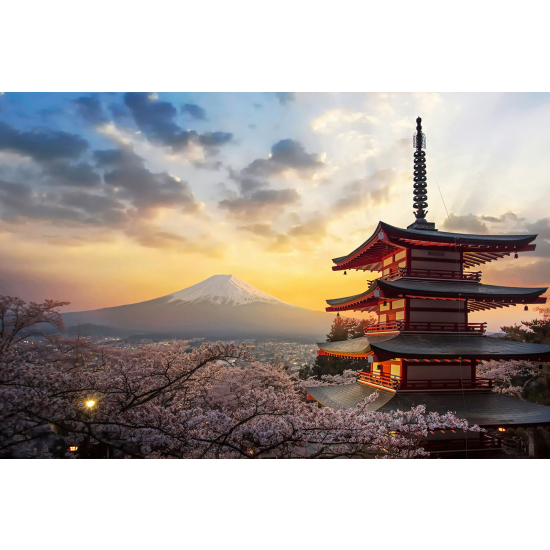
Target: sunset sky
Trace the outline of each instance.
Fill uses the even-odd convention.
[[[0,98],[0,293],[37,301],[49,298],[71,301],[68,312],[138,302],[175,292],[217,274],[231,274],[284,301],[315,310],[325,309],[325,299],[351,295],[365,290],[370,274],[333,272],[331,258],[347,254],[369,237],[379,220],[404,228],[412,222],[412,137],[419,114],[427,137],[429,220],[442,230],[471,233],[538,233],[536,251],[483,266],[483,283],[516,286],[550,286],[550,200],[548,193],[550,166],[550,94],[517,93],[109,93],[5,93]],[[490,330],[534,316],[517,307],[472,315],[471,321],[488,320]]]

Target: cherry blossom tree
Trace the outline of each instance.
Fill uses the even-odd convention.
[[[179,341],[166,345],[146,345],[133,350],[115,349],[78,335],[73,338],[43,335],[30,341],[27,334],[36,329],[36,323],[49,323],[60,330],[64,327],[57,308],[66,303],[49,301],[42,304],[27,304],[15,298],[0,297],[0,453],[5,454],[31,443],[42,435],[45,427],[49,427],[63,445],[79,449],[77,453],[66,452],[67,457],[89,456],[90,446],[96,445],[133,458],[330,458],[372,455],[383,458],[409,458],[427,456],[422,447],[430,429],[480,429],[452,415],[426,414],[424,406],[388,413],[367,412],[367,406],[376,396],[371,396],[352,410],[336,411],[306,401],[303,385],[282,365],[263,365],[253,361],[245,344],[205,343],[191,350],[186,342]],[[354,381],[346,372],[341,378],[329,377],[328,384]],[[46,448],[42,456],[51,456]]]
[[[522,400],[526,400],[523,395],[525,390],[529,384],[538,378],[539,370],[535,364],[523,361],[489,361],[478,364],[477,369],[477,376],[481,378],[486,378],[491,379],[495,382],[493,385],[493,391],[497,393],[508,394],[512,395]]]
[[[356,383],[358,378],[357,372],[349,369],[340,374],[332,375],[323,375],[318,378],[314,376],[311,376],[301,382],[304,387],[311,387],[332,386]]]

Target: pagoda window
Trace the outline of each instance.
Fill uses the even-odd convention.
[[[389,256],[383,260],[383,266],[385,267],[393,263],[394,263],[393,255],[391,255]]]
[[[442,379],[470,380],[472,368],[470,362],[463,362],[462,364],[458,363],[453,364],[441,363],[433,363],[421,364],[409,363],[407,370],[407,378],[410,383],[416,380],[444,380]]]
[[[406,250],[402,250],[402,251],[396,254],[395,257],[395,261],[399,261],[405,259],[406,259],[407,252]],[[401,264],[400,265],[401,267]]]

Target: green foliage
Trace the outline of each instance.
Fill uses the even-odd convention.
[[[299,372],[300,379],[307,379],[310,375],[320,379],[320,376],[341,374],[346,370],[370,370],[370,365],[365,358],[358,359],[354,358],[343,358],[331,356],[317,356],[316,360],[313,366],[306,366],[301,368]],[[333,342],[357,338],[365,335],[365,327],[376,321],[369,319],[360,319],[339,317],[335,317],[326,341]]]
[[[507,335],[505,339],[522,342],[540,344],[550,344],[550,321],[549,308],[545,307],[536,308],[534,309],[542,314],[542,318],[537,318],[531,321],[522,321],[520,325],[506,326],[500,327]],[[540,377],[526,388],[523,394],[524,398],[528,401],[541,404],[550,405],[550,363],[540,363]]]
[[[331,327],[329,334],[327,334],[327,342],[333,342],[357,338],[365,335],[365,328],[375,321],[371,319],[358,319],[352,318],[336,317]]]

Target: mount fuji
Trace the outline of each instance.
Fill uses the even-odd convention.
[[[85,333],[107,335],[129,335],[136,334],[180,338],[231,339],[283,339],[310,342],[322,337],[329,331],[333,316],[327,313],[302,308],[282,301],[254,287],[232,275],[214,275],[206,280],[171,294],[143,302],[89,311],[67,313],[63,314],[65,325],[71,331],[77,326],[83,327]]]

